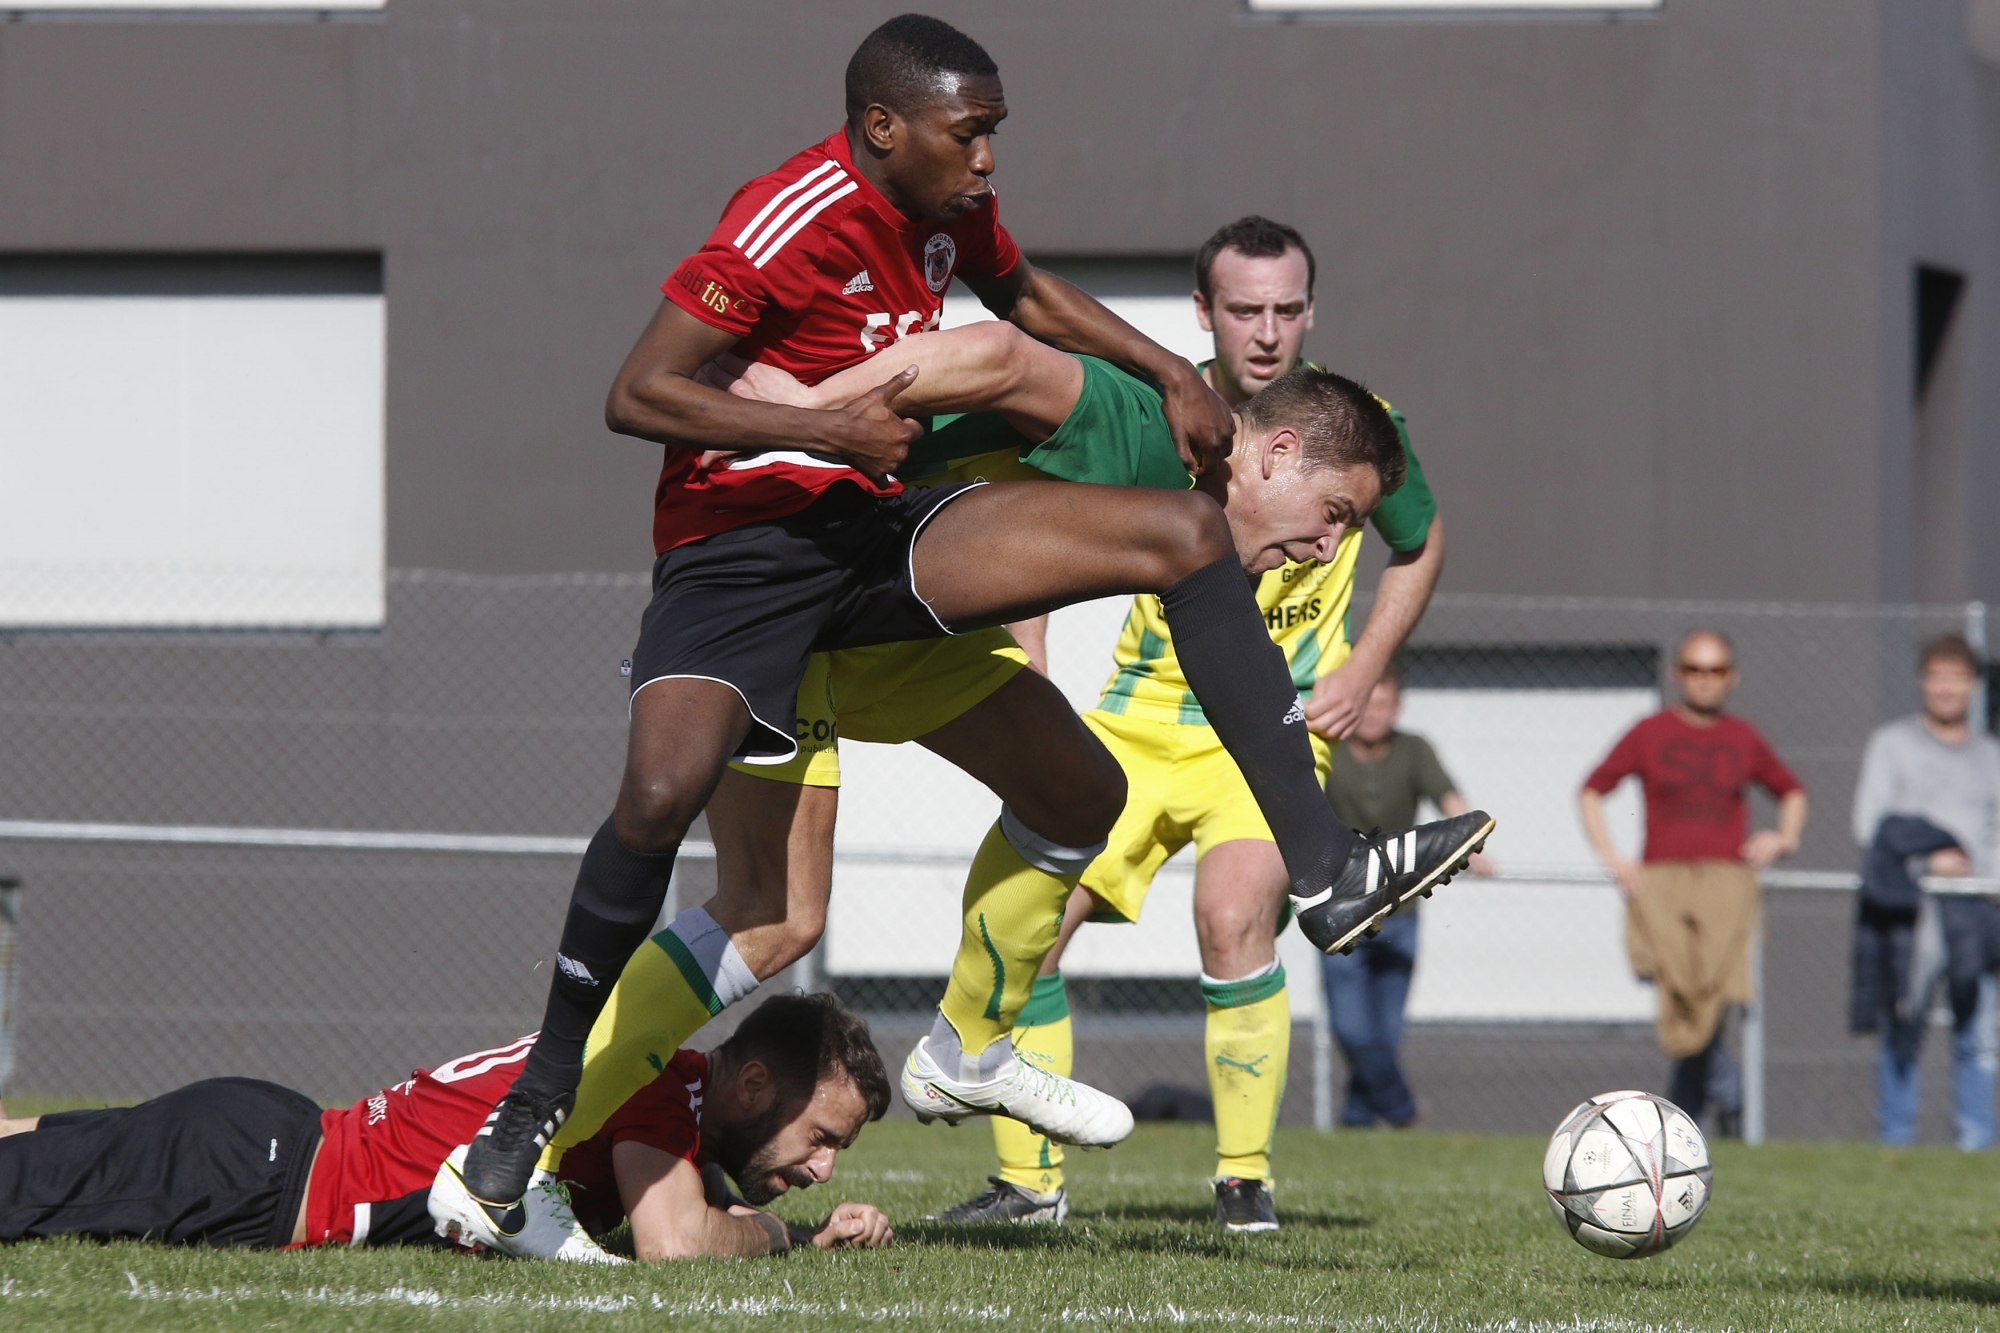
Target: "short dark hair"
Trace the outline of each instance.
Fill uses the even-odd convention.
[[[858,126],[867,105],[881,104],[905,117],[922,108],[936,91],[941,75],[998,76],[997,65],[976,41],[940,19],[909,12],[885,22],[866,37],[852,55],[845,73],[846,116],[850,126]]]
[[[834,994],[794,994],[776,995],[762,1002],[717,1049],[739,1064],[752,1059],[764,1062],[788,1097],[808,1100],[817,1084],[836,1072],[845,1076],[864,1097],[871,1122],[884,1117],[891,1095],[888,1075],[864,1019],[850,1011]]]
[[[1259,431],[1286,425],[1298,432],[1303,444],[1303,464],[1309,468],[1368,465],[1378,473],[1384,498],[1396,491],[1405,479],[1407,464],[1399,430],[1385,403],[1360,383],[1331,371],[1301,366],[1277,378],[1238,409],[1249,427]]]
[[[1311,299],[1316,279],[1316,259],[1301,234],[1292,227],[1255,214],[1238,219],[1217,230],[1202,246],[1196,256],[1194,268],[1198,289],[1205,300],[1213,301],[1212,266],[1224,249],[1233,249],[1251,258],[1272,258],[1281,256],[1289,249],[1297,249],[1304,255],[1308,268],[1307,297]]]
[[[1920,671],[1929,667],[1933,661],[1955,661],[1969,672],[1977,676],[1981,669],[1981,662],[1977,652],[1962,634],[1949,633],[1931,638],[1923,645],[1920,657]]]

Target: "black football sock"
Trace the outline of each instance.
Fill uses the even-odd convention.
[[[580,1081],[585,1042],[628,959],[647,938],[666,901],[676,852],[644,855],[622,844],[609,817],[594,835],[582,859],[556,958],[541,1033],[516,1083],[544,1094],[574,1089]]]
[[[1329,886],[1344,868],[1359,839],[1334,816],[1318,781],[1302,707],[1283,652],[1273,643],[1251,585],[1233,554],[1185,576],[1160,596],[1182,672],[1222,744],[1236,762],[1271,829],[1297,893],[1310,897]]]

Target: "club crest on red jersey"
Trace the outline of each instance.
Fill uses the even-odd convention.
[[[926,243],[924,253],[924,270],[927,284],[932,293],[941,293],[950,281],[956,260],[956,246],[952,237],[944,233],[937,233],[932,235]]]

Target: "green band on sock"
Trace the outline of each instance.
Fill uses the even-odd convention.
[[[1242,1007],[1258,1003],[1282,992],[1286,986],[1286,975],[1281,962],[1272,972],[1235,981],[1216,983],[1205,980],[1200,983],[1204,999],[1209,1005],[1219,1008]]]
[[[724,1007],[711,982],[684,942],[669,928],[652,936],[652,942],[659,946],[675,964],[698,1001],[704,1004],[711,1016],[719,1015]]]
[[[1033,985],[1030,998],[1016,1021],[1016,1028],[1047,1025],[1068,1018],[1070,1013],[1063,976],[1059,973],[1037,977]]]

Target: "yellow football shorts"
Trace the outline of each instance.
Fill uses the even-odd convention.
[[[1105,849],[1087,869],[1080,883],[1107,905],[1093,920],[1136,922],[1159,866],[1192,841],[1199,857],[1218,844],[1240,839],[1275,841],[1240,771],[1209,726],[1140,719],[1099,709],[1084,713],[1083,720],[1116,757],[1128,780],[1128,800]],[[1317,736],[1312,738],[1317,773],[1323,787],[1330,766],[1331,748]]]
[[[796,703],[798,754],[782,765],[730,765],[752,776],[801,785],[839,787],[839,739],[895,744],[911,741],[952,721],[989,696],[1028,663],[1026,655],[1004,628],[996,627],[938,639],[878,645],[811,655]]]

